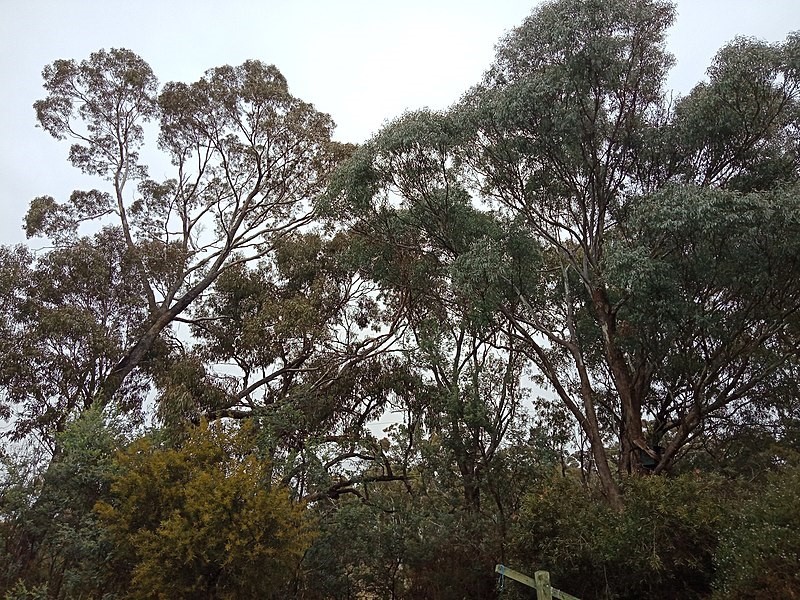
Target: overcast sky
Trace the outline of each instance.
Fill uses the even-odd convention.
[[[57,142],[35,126],[32,102],[43,97],[40,74],[43,66],[59,58],[83,59],[100,48],[123,47],[135,51],[149,63],[160,81],[194,81],[208,68],[225,64],[235,65],[252,58],[275,64],[287,78],[292,93],[331,114],[338,125],[336,139],[360,143],[406,109],[447,107],[478,79],[493,57],[493,45],[506,31],[522,22],[535,6],[536,0],[158,0],[0,0],[0,221],[0,244],[23,242],[21,223],[29,201],[38,195],[51,195],[62,201],[75,188],[98,187],[101,183],[83,177],[66,162],[68,142]],[[668,85],[683,94],[701,79],[717,48],[737,35],[750,35],[770,41],[782,41],[789,31],[800,29],[800,0],[685,0],[678,2],[678,19],[670,34],[669,46],[677,60]]]

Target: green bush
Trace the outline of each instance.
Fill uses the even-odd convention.
[[[771,474],[763,485],[751,491],[747,498],[738,504],[731,523],[722,531],[719,547],[715,557],[717,569],[713,599],[741,598],[745,597],[751,599],[800,598],[800,467],[792,467]]]
[[[703,477],[693,474],[672,478],[657,477],[631,478],[624,483],[625,507],[620,513],[614,510],[594,491],[569,478],[555,478],[527,497],[511,537],[513,556],[520,569],[530,573],[542,569],[550,571],[553,585],[585,600],[702,598],[710,594],[713,574],[713,558],[719,531],[724,525],[726,488],[722,479]]]

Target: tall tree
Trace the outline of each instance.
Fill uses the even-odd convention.
[[[325,208],[342,224],[348,225],[362,274],[377,283],[387,304],[396,306],[407,330],[399,342],[419,380],[415,403],[407,408],[420,432],[439,437],[461,475],[464,505],[468,511],[479,511],[482,481],[509,432],[516,426],[526,391],[519,380],[525,360],[509,334],[509,321],[493,312],[501,292],[481,285],[486,278],[497,278],[501,271],[523,276],[539,248],[513,221],[503,221],[474,207],[454,167],[455,152],[462,137],[457,127],[444,115],[420,110],[395,121],[355,153],[352,161],[335,176]],[[512,264],[501,264],[503,254]]]
[[[35,103],[38,121],[45,130],[58,139],[72,138],[69,159],[76,168],[105,182],[107,189],[73,193],[68,202],[60,203],[49,197],[35,198],[26,217],[27,235],[47,235],[60,247],[75,246],[80,223],[111,220],[120,228],[147,309],[138,331],[105,378],[96,397],[110,402],[133,370],[140,365],[162,331],[182,315],[226,270],[270,254],[280,239],[310,222],[314,213],[309,203],[324,185],[327,175],[344,150],[330,139],[333,124],[330,118],[289,93],[286,81],[276,68],[257,61],[211,69],[196,84],[168,83],[159,91],[154,73],[142,59],[126,49],[96,52],[84,61],[58,60],[43,70],[47,97]],[[141,157],[147,121],[156,121],[160,127],[159,146],[171,161],[175,176],[164,181],[151,180]]]
[[[665,470],[711,418],[728,418],[740,405],[766,399],[767,390],[788,373],[797,357],[796,316],[800,303],[796,272],[796,212],[798,93],[796,35],[776,46],[741,39],[721,50],[709,71],[710,80],[673,105],[667,102],[663,83],[672,60],[663,40],[675,12],[668,2],[558,0],[544,4],[499,44],[495,61],[482,81],[445,115],[414,113],[389,126],[356,155],[333,190],[331,207],[353,217],[371,210],[387,223],[391,214],[416,230],[423,246],[453,257],[463,253],[470,260],[453,261],[453,273],[508,324],[510,337],[536,367],[537,375],[567,409],[586,437],[606,497],[618,508],[622,503],[617,473]],[[515,227],[530,249],[526,263],[493,240],[485,224],[485,239],[458,250],[444,234],[459,206],[480,212],[509,231]],[[428,260],[411,264],[416,290],[437,281],[439,265]],[[773,265],[780,263],[787,269],[776,278]]]
[[[528,300],[524,312],[503,307],[545,378],[587,434],[606,495],[618,505],[618,491],[606,458],[606,432],[617,431],[620,472],[640,471],[643,457],[659,471],[669,467],[677,452],[712,413],[724,414],[733,402],[751,400],[754,389],[788,359],[797,360],[796,344],[783,345],[771,360],[758,361],[760,349],[781,343],[800,299],[793,277],[764,280],[771,258],[747,249],[752,230],[742,239],[709,237],[731,225],[733,235],[748,223],[774,223],[774,213],[795,212],[792,190],[725,202],[715,194],[690,187],[742,184],[749,191],[797,180],[796,125],[798,93],[795,63],[796,38],[774,47],[742,39],[720,51],[709,71],[710,80],[671,110],[664,100],[663,81],[671,59],[664,49],[664,30],[672,22],[673,8],[665,2],[562,2],[547,3],[500,44],[496,61],[483,82],[469,94],[460,109],[476,130],[464,156],[478,189],[505,211],[520,216],[546,250],[546,259],[561,279],[545,284],[556,292],[545,306]],[[661,260],[679,260],[701,280],[649,289],[630,275]],[[633,213],[660,233],[630,236],[625,285],[611,280]],[[675,351],[699,359],[679,376],[689,383],[691,400],[676,401],[676,388],[662,382],[669,365],[681,362]],[[698,246],[662,247],[663,238],[684,233],[691,218],[699,239],[721,243],[707,254]],[[777,255],[792,257],[797,228],[761,230]],[[631,324],[639,301],[669,304],[647,333]],[[684,297],[693,309],[716,311],[725,333],[704,329],[698,341],[691,311],[682,311]],[[757,298],[735,281],[723,282],[725,272],[741,274],[748,264],[760,275]],[[771,302],[778,309],[763,321],[753,313]],[[642,423],[655,418],[655,431],[648,432]],[[649,351],[658,341],[665,342],[659,355]],[[675,207],[669,217],[654,207]],[[791,259],[785,264],[791,272],[796,262]],[[651,282],[664,274],[651,271]],[[628,343],[638,336],[641,347]],[[685,220],[673,218],[684,209]],[[736,212],[749,212],[740,222]],[[708,295],[721,301],[709,305]],[[705,201],[715,208],[704,212]]]

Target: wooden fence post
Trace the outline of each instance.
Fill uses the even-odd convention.
[[[551,586],[549,572],[545,571],[536,571],[534,577],[536,585],[537,600],[552,600],[553,595]]]
[[[495,572],[500,574],[501,576],[510,578],[536,590],[537,600],[579,600],[579,599],[567,593],[555,588],[551,588],[549,572],[545,571],[539,571],[535,572],[535,577],[533,578],[498,563],[495,568]]]

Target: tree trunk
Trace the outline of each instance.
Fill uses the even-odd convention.
[[[644,437],[642,427],[641,390],[635,384],[627,358],[619,346],[617,338],[616,316],[610,303],[606,290],[602,288],[594,288],[591,293],[596,316],[601,327],[606,358],[620,403],[620,458],[618,469],[620,473],[643,473],[639,450],[651,455],[652,451],[648,446]]]

